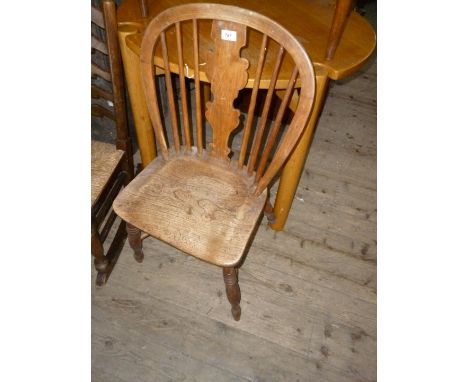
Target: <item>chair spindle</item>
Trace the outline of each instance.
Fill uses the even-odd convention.
[[[168,158],[169,153],[168,152],[167,142],[166,141],[158,102],[156,94],[156,88],[154,85],[154,81],[155,69],[152,56],[146,62],[142,61],[141,63],[142,67],[147,67],[152,74],[153,79],[152,84],[148,83],[144,83],[145,93],[149,98],[154,100],[155,108],[149,108],[150,119],[151,118],[156,139],[160,146],[163,158]],[[165,40],[164,31],[161,34],[161,43]]]
[[[298,74],[298,69],[299,68],[295,67],[291,75],[286,92],[282,101],[278,112],[264,148],[262,155],[261,160],[256,173],[256,182],[260,179],[264,172],[267,161],[272,148],[276,140],[286,109],[289,104],[290,100]]]
[[[187,100],[186,84],[185,77],[184,69],[183,52],[181,30],[180,22],[175,22],[176,27],[177,47],[178,54],[179,74],[181,105],[182,103],[183,125],[185,141],[185,146],[188,152],[190,151],[192,146],[191,141],[189,120]]]
[[[174,146],[176,152],[180,152],[180,145],[178,125],[174,94],[171,74],[169,64],[167,45],[166,35],[164,31],[161,34],[161,45],[164,65],[166,88],[169,106],[170,115]]]
[[[197,152],[200,156],[203,151],[203,133],[201,105],[201,95],[199,73],[199,52],[198,33],[198,29],[197,20],[193,18],[193,38],[194,60],[194,72],[195,92],[196,114]]]
[[[260,49],[257,68],[249,105],[247,118],[239,157],[239,168],[242,168],[244,165],[248,144],[250,137],[256,104],[258,91],[266,53],[268,37],[265,33],[263,36],[262,44]]]
[[[259,152],[269,112],[274,91],[276,84],[282,61],[284,53],[284,49],[282,45],[278,52],[270,84],[265,102],[260,119],[256,134],[254,143],[249,161],[247,170],[249,175],[252,175],[254,169],[257,162]]]

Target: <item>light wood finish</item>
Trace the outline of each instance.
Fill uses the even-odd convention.
[[[329,80],[327,76],[322,73],[317,73],[316,78],[317,94],[313,111],[309,121],[298,144],[293,151],[287,163],[283,168],[275,201],[274,213],[275,219],[275,223],[270,225],[274,230],[279,231],[283,229],[287,220],[291,206],[294,200],[293,198],[296,192],[308,153],[316,125],[324,103]],[[290,104],[291,109],[295,111],[295,106],[297,102],[297,93],[295,93]],[[285,94],[278,93],[279,96],[285,97]]]
[[[218,266],[235,266],[242,258],[244,251],[265,204],[266,190],[260,198],[252,194],[252,182],[241,173],[227,166],[222,166],[208,155],[201,158],[195,153],[174,155],[168,160],[157,159],[150,163],[122,192],[114,203],[114,209],[121,218],[143,231],[178,248],[188,254]]]
[[[333,17],[333,21],[331,26],[327,44],[326,55],[326,61],[332,60],[338,47],[349,17],[356,0],[336,0],[334,16]]]
[[[298,41],[284,28],[264,16],[238,7],[210,4],[187,4],[166,10],[151,21],[147,26],[141,48],[141,61],[142,79],[148,110],[162,156],[152,161],[126,188],[114,202],[114,208],[118,215],[131,226],[168,243],[192,256],[221,267],[230,269],[240,264],[258,221],[265,207],[267,188],[293,149],[305,126],[311,111],[315,92],[315,83],[312,63]],[[241,49],[249,43],[247,37],[256,34],[263,38],[265,34],[269,43],[265,43],[267,58],[269,47],[276,47],[274,71],[258,128],[251,128],[255,133],[254,147],[245,163],[230,162],[232,133],[239,125],[240,111],[232,106],[240,90],[245,87],[248,79],[247,69],[252,63],[240,56]],[[194,44],[189,45],[197,61],[198,54],[206,60],[206,72],[211,84],[212,99],[206,104],[206,117],[213,135],[205,147],[192,147],[191,128],[187,107],[185,60],[181,36],[184,24],[195,33],[200,19],[211,21],[212,48],[206,51],[208,44],[197,46],[198,38],[193,38]],[[176,45],[171,47],[177,54],[182,114],[179,125],[168,127],[163,120],[157,97],[158,87],[155,81],[154,51],[160,45],[166,76],[166,86],[170,95],[172,84],[168,71],[170,52],[168,41],[175,34]],[[284,62],[293,62],[286,94],[272,128],[267,129],[267,116],[276,113],[270,109],[277,76]],[[302,91],[296,100],[295,113],[289,125],[285,125],[281,138],[278,133],[295,84],[300,78]],[[237,294],[239,288],[230,270],[225,279],[234,319],[240,319]],[[175,100],[169,98],[170,120],[174,125]],[[139,234],[133,233],[135,254],[140,255]],[[179,131],[184,138],[183,144],[178,142]],[[202,111],[198,110],[197,122]],[[225,38],[226,30],[231,37]],[[194,103],[201,109],[200,102]]]
[[[350,13],[336,53],[330,61],[326,59],[330,26],[338,23],[333,22],[335,9],[332,2],[327,0],[265,0],[261,1],[241,0],[217,0],[221,4],[233,4],[260,12],[279,22],[294,34],[300,41],[314,62],[314,66],[317,72],[323,73],[331,79],[337,80],[348,76],[355,72],[365,63],[375,47],[376,40],[375,33],[369,23],[354,11]],[[133,34],[129,35],[125,41],[126,47],[139,55],[142,37],[146,24],[146,19],[141,18],[136,0],[124,0],[119,10],[118,18],[122,28],[127,28],[128,23],[137,26]],[[159,0],[151,2],[151,8],[148,18],[153,17],[173,5],[189,2],[189,0]],[[260,36],[253,40],[251,51],[248,46],[243,52],[243,57],[247,58],[252,62],[258,61],[258,55],[253,56],[263,42]],[[265,63],[266,69],[259,84],[259,88],[268,88],[274,64],[273,58],[268,58]],[[274,202],[278,209],[284,210],[289,209],[294,199],[295,189],[289,188],[289,195],[283,195],[282,201]],[[286,89],[289,78],[280,73],[277,87]],[[255,71],[251,66],[248,70],[249,76],[247,87],[253,87],[255,79]],[[189,77],[194,75],[192,69],[194,65],[190,53],[186,59]],[[137,136],[147,131],[147,125],[140,125],[137,120],[136,125]],[[132,66],[126,66],[126,72],[138,73],[140,67],[136,64]],[[210,30],[209,26],[200,25],[201,35],[209,36]],[[171,58],[172,65],[170,71],[177,72],[177,60]],[[152,150],[145,145],[139,148],[144,155]],[[199,76],[201,81],[208,81],[204,71],[200,70]],[[156,51],[155,61],[156,65],[164,66]],[[183,30],[184,37],[190,41],[190,29]],[[203,87],[205,98],[209,94],[207,85]],[[282,176],[288,176],[288,170],[282,172]],[[300,176],[300,172],[294,171],[294,176]],[[317,98],[323,98],[323,94],[317,94]],[[298,184],[298,179],[293,179],[294,184]],[[141,99],[141,94],[134,96]],[[298,165],[303,168],[303,162]],[[210,40],[206,36],[204,41]],[[299,81],[295,86],[300,86]],[[143,116],[147,111],[142,111]]]
[[[271,54],[266,57],[265,62],[260,81],[260,88],[264,89],[269,87],[273,68],[276,62],[276,57],[277,45],[269,48]],[[254,33],[250,36],[249,45],[242,50],[242,57],[247,59],[251,62],[256,62],[256,60],[262,40],[262,35],[258,33]],[[207,51],[213,48],[213,43],[211,39],[211,23],[206,20],[198,20],[200,35],[204,37],[200,41],[200,50]],[[192,44],[186,44],[184,62],[184,72],[187,77],[194,78],[194,53],[192,50]],[[280,89],[286,87],[289,79],[289,75],[293,67],[292,61],[285,62],[278,78],[277,85]],[[140,55],[143,36],[140,32],[135,34],[128,36],[126,43],[133,51]],[[175,50],[169,55],[170,67],[170,71],[177,74],[179,70],[177,50]],[[186,23],[182,27],[181,31],[184,41],[192,41],[192,27]],[[206,57],[201,57],[203,67],[199,65],[199,70],[200,80],[206,82],[210,82],[205,69]],[[256,69],[251,65],[247,70],[248,76],[247,87],[252,87]],[[162,56],[159,49],[157,47],[154,57],[154,64],[158,67],[164,67]],[[177,40],[176,33],[167,34],[167,46],[177,46]]]
[[[325,59],[329,35],[335,11],[335,7],[328,1],[306,0],[219,0],[215,3],[238,6],[258,12],[278,22],[290,31],[293,35],[297,36],[312,60],[316,69],[320,66],[325,67],[331,79],[338,80],[351,74],[364,64],[375,48],[376,40],[375,33],[369,23],[355,11],[351,12],[338,49],[333,59],[329,61]],[[120,24],[127,24],[131,23],[141,26],[141,31],[129,39],[128,43],[137,53],[141,45],[142,33],[144,31],[145,19],[140,16],[139,0],[124,0],[118,11],[118,19]],[[166,9],[176,5],[203,2],[199,0],[159,0],[150,2],[148,18],[151,19]],[[274,62],[268,61],[265,73],[266,80],[271,73]],[[251,51],[257,53],[261,43],[261,38],[255,40],[256,47]],[[253,82],[256,72],[249,71],[249,87]],[[287,84],[288,77],[280,76],[284,79],[283,88]],[[262,88],[268,88],[269,81],[262,83]],[[188,38],[191,32],[188,28],[184,33]],[[206,35],[202,30],[202,35],[209,36],[209,27]],[[254,57],[247,57],[251,62]]]
[[[143,167],[150,163],[156,156],[156,151],[155,140],[153,131],[146,106],[144,94],[141,82],[139,57],[127,47],[125,41],[127,36],[131,35],[137,32],[138,28],[132,25],[128,25],[123,27],[120,25],[118,34],[120,43],[122,57],[129,96],[132,113],[134,120],[135,126],[138,126],[137,133],[137,140],[140,151],[140,155]]]
[[[230,381],[370,382],[377,380],[377,287],[376,210],[377,206],[376,177],[376,62],[349,82],[331,84],[327,98],[297,192],[297,197],[284,230],[280,233],[269,229],[265,218],[262,222],[238,276],[242,291],[242,318],[237,322],[233,320],[226,298],[221,270],[184,254],[152,237],[144,240],[146,258],[143,266],[133,261],[131,248],[126,244],[106,289],[93,288],[91,300],[92,318],[91,372],[93,381],[137,382],[172,381]]]

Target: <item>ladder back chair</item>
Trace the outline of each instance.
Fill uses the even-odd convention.
[[[116,8],[113,0],[102,0],[103,12],[96,8],[92,7],[92,22],[105,30],[106,41],[97,39],[96,35],[92,35],[92,48],[98,49],[108,57],[110,72],[92,69],[92,73],[105,76],[105,80],[109,80],[112,88],[112,94],[92,85],[92,97],[102,97],[112,102],[113,110],[104,109],[92,106],[92,112],[102,109],[106,111],[97,113],[115,120],[116,132],[116,145],[92,140],[91,147],[91,252],[94,257],[94,264],[97,271],[96,285],[100,286],[104,284],[111,272],[116,255],[123,245],[126,237],[125,223],[121,222],[106,254],[103,245],[116,219],[116,215],[112,208],[112,204],[119,191],[133,178],[133,162],[130,137],[128,133],[123,72],[117,35]]]
[[[114,202],[114,210],[127,224],[129,242],[138,261],[143,260],[142,233],[157,238],[190,255],[222,268],[227,295],[234,319],[239,321],[241,312],[238,270],[266,204],[268,187],[294,147],[308,120],[315,96],[315,83],[313,67],[307,54],[296,38],[279,24],[262,15],[239,7],[215,4],[199,3],[172,7],[155,17],[147,26],[141,46],[141,71],[148,110],[154,129],[160,155],[147,166],[123,191]],[[169,105],[166,117],[158,103],[158,90],[155,81],[155,64],[164,68]],[[245,123],[240,125],[240,111],[233,106],[239,92],[249,84],[253,88]],[[212,99],[203,106],[201,100],[201,81],[210,81]],[[242,141],[239,152],[231,153],[232,132],[242,129]],[[178,74],[180,87],[180,116],[174,93],[171,72]],[[297,110],[287,127],[282,123],[290,102],[297,102]],[[280,106],[271,109],[274,89],[283,86],[284,92]],[[190,99],[186,83],[187,78],[193,79],[194,101]],[[211,39],[201,39],[200,28],[210,28]],[[268,90],[261,104],[257,104],[259,89]],[[253,51],[249,43],[254,38],[262,49]],[[286,78],[278,75],[285,68],[290,69]],[[254,116],[256,108],[262,110],[259,117]],[[206,128],[202,118],[206,106]],[[194,113],[189,112],[189,104],[194,104]]]

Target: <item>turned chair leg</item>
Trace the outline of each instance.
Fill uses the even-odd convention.
[[[238,268],[228,267],[230,268],[223,268],[223,276],[225,284],[227,297],[232,307],[231,310],[233,318],[237,321],[240,321],[241,311],[240,302],[241,298],[241,294],[238,282]]]
[[[97,271],[96,284],[97,286],[101,286],[105,283],[107,276],[107,271],[109,263],[108,259],[104,256],[104,249],[98,232],[96,220],[92,218],[91,231],[91,252],[94,257],[94,266]]]
[[[266,217],[269,224],[275,224],[276,222],[276,218],[274,213],[274,209],[269,199],[267,199],[264,209],[264,214]]]
[[[126,223],[126,228],[128,236],[129,243],[134,252],[134,257],[136,261],[140,263],[143,261],[144,255],[142,249],[142,247],[141,230],[128,223]]]

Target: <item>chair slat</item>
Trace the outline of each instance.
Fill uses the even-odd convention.
[[[105,29],[105,25],[103,13],[97,8],[91,6],[91,19],[92,23],[93,23],[104,29]]]
[[[113,98],[113,94],[102,89],[94,85],[92,85],[91,88],[91,97],[94,99],[99,98],[103,98],[106,100],[113,102],[114,96]]]
[[[258,63],[256,71],[256,74],[249,104],[248,113],[241,146],[239,158],[239,168],[242,168],[244,164],[249,140],[251,132],[252,125],[257,98],[258,91],[265,58],[266,54],[266,49],[268,40],[268,36],[264,34],[259,54]]]
[[[248,174],[252,175],[254,169],[256,164],[258,155],[266,124],[268,115],[270,109],[272,98],[276,84],[281,65],[284,52],[283,46],[281,46],[278,52],[275,65],[264,105],[261,116],[254,143],[248,165]]]
[[[95,64],[93,63],[91,63],[91,73],[92,75],[96,75],[110,82],[111,80],[111,74],[107,71],[101,68]]]
[[[91,114],[96,117],[106,117],[110,119],[115,120],[115,118],[114,113],[110,110],[100,105],[96,104],[92,104],[91,109]]]
[[[290,100],[298,74],[298,69],[299,68],[295,67],[291,75],[286,92],[282,101],[272,128],[269,135],[262,154],[261,160],[256,173],[256,182],[260,179],[263,174],[268,158],[277,136],[287,107],[289,104]]]
[[[197,149],[198,153],[201,154],[203,150],[203,141],[201,105],[201,95],[199,73],[199,52],[198,33],[198,29],[197,20],[193,19],[193,38],[194,60],[194,70],[195,92],[196,121]]]
[[[234,105],[234,101],[238,97],[239,91],[245,88],[248,80],[248,71],[249,61],[241,56],[241,50],[246,45],[247,37],[247,27],[241,23],[213,19],[212,23],[211,36],[213,43],[212,49],[206,52],[206,74],[211,86],[212,99],[206,105],[206,118],[210,125],[213,134],[210,144],[210,154],[223,160],[228,160],[231,152],[230,141],[231,134],[239,126],[240,112]]]
[[[108,55],[108,50],[105,42],[93,35],[91,35],[91,47],[98,50],[102,53]]]
[[[175,23],[176,27],[177,47],[178,54],[180,91],[181,102],[182,106],[183,122],[183,126],[185,138],[185,146],[187,150],[191,150],[192,143],[191,145],[190,129],[188,112],[187,97],[185,77],[184,71],[184,67],[182,41],[180,22]]]
[[[172,79],[170,70],[169,65],[167,45],[166,36],[165,32],[161,32],[161,45],[164,63],[164,70],[165,74],[166,88],[168,96],[171,124],[172,131],[175,150],[176,152],[180,152],[180,143],[178,125],[174,94],[173,90]]]

